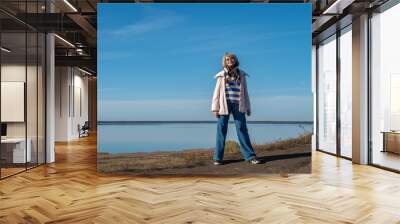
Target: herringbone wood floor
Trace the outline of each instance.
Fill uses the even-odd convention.
[[[349,161],[318,152],[313,152],[313,173],[309,175],[290,175],[286,177],[278,175],[232,178],[183,177],[179,178],[173,177],[155,178],[103,175],[96,173],[96,137],[91,137],[66,144],[56,144],[56,163],[40,167],[7,179],[0,181],[0,223],[179,223],[374,223],[400,223],[400,175],[368,166],[354,165]]]

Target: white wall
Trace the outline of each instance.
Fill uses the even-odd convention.
[[[88,77],[77,69],[72,67],[56,67],[55,96],[55,141],[68,141],[79,138],[78,124],[82,126],[88,119]],[[82,111],[78,110],[80,105]]]
[[[69,98],[68,94],[69,90],[68,90],[70,82],[70,78],[69,71],[68,67],[56,67],[55,70],[55,114],[55,141],[64,141],[68,140],[69,126],[68,122],[69,112],[68,110],[69,106],[68,102]]]
[[[75,75],[74,76],[74,80],[73,84],[74,88],[74,96],[71,96],[74,101],[75,102],[71,102],[71,105],[75,105],[71,109],[72,113],[71,116],[71,128],[72,126],[71,132],[72,138],[78,138],[79,136],[78,127],[78,123],[81,127],[85,122],[86,121],[88,121],[88,78],[87,76],[83,76],[80,74],[84,74],[79,72],[77,76],[76,72],[79,70],[74,70]]]
[[[26,70],[25,64],[3,64],[1,67],[1,81],[14,81],[25,82]],[[7,122],[7,136],[10,137],[25,137],[25,122]],[[1,110],[7,110],[7,108],[1,108]],[[28,66],[28,70],[30,69]]]
[[[79,138],[78,128],[78,124],[83,125],[88,119],[88,77],[77,69],[72,67],[56,67],[55,97],[55,120],[56,125],[55,129],[55,141],[67,141]],[[81,104],[81,111],[80,113],[79,106]]]

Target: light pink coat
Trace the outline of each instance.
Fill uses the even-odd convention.
[[[216,74],[216,75],[213,77],[217,79],[212,100],[211,111],[218,111],[219,115],[228,115],[228,109],[225,90],[225,79],[224,77],[225,69]],[[247,89],[246,75],[247,76],[249,75],[243,71],[244,70],[239,69],[240,73],[240,86],[239,107],[239,111],[244,113],[251,112],[250,101]]]

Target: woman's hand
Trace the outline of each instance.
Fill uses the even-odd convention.
[[[217,118],[219,118],[219,114],[218,111],[213,111],[214,116]]]

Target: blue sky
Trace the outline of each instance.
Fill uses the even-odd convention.
[[[214,75],[221,70],[221,59],[224,52],[235,52],[241,63],[240,67],[250,75],[247,79],[248,89],[253,113],[247,120],[313,120],[311,84],[311,4],[225,4],[154,4],[112,4],[98,4],[98,102],[99,120],[215,120],[210,111],[212,94],[215,87]]]

